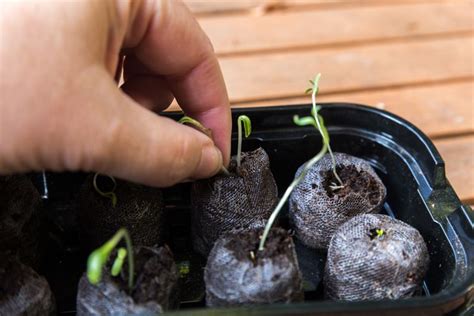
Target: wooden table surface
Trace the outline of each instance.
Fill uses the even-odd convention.
[[[361,103],[386,109],[414,123],[432,139],[445,161],[449,180],[464,203],[474,205],[474,125],[473,110],[474,72],[473,68],[474,44],[473,37],[474,1],[370,0],[295,0],[291,1],[245,0],[185,0],[212,41],[224,74],[232,106],[257,106],[307,103],[311,100],[303,94],[309,80],[318,72],[322,73],[319,102],[342,101]]]

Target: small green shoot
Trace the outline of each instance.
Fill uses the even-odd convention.
[[[384,236],[385,232],[383,229],[375,228],[369,230],[369,236],[371,240],[372,240],[376,238],[380,238],[380,237]]]
[[[115,277],[116,276],[120,273],[121,270],[125,259],[127,255],[127,253],[126,249],[122,247],[118,249],[117,256],[112,266],[111,273],[111,275]]]
[[[192,126],[212,139],[212,134],[211,130],[207,128],[198,121],[188,116],[183,116],[178,122],[178,123],[186,125],[190,125]]]
[[[178,123],[192,126],[203,133],[207,136],[212,139],[212,134],[211,130],[207,128],[198,121],[188,116],[183,116],[178,122]],[[230,173],[223,165],[221,168],[221,172],[226,175],[230,175]]]
[[[185,278],[189,275],[190,271],[190,262],[188,261],[180,261],[182,262],[178,262],[177,265],[179,276],[181,278]]]
[[[112,181],[113,185],[112,189],[110,191],[106,192],[102,191],[98,186],[97,181],[97,179],[100,174],[96,173],[93,178],[93,186],[97,193],[98,193],[102,196],[110,199],[113,207],[115,207],[117,203],[117,197],[115,193],[114,192],[117,186],[117,184],[115,178],[111,176],[105,175],[107,177]]]
[[[320,124],[320,120],[316,118],[316,123],[315,127],[320,131],[324,143],[327,143],[329,153],[331,157],[332,163],[332,169],[333,173],[339,184],[333,183],[329,187],[334,191],[340,189],[344,187],[343,183],[336,171],[336,163],[335,158],[330,145],[330,140],[329,135],[326,130],[324,134]],[[312,86],[305,91],[307,93],[311,92],[312,100],[312,115],[321,119],[322,121],[322,117],[318,113],[320,107],[316,105],[316,96],[319,91],[319,81],[321,77],[321,73],[318,73],[313,80],[309,81]]]
[[[90,283],[95,285],[99,283],[102,277],[102,271],[108,260],[110,254],[123,238],[125,241],[127,250],[123,248],[118,249],[117,257],[112,265],[111,274],[116,277],[120,273],[125,257],[128,257],[128,264],[129,272],[128,285],[130,292],[133,288],[134,282],[134,265],[132,243],[128,231],[124,228],[120,228],[113,237],[100,247],[95,250],[89,255],[87,263],[87,276]]]
[[[336,172],[335,167],[335,160],[330,148],[329,139],[329,134],[325,126],[323,117],[317,112],[321,109],[316,103],[316,95],[319,90],[319,81],[322,74],[318,74],[314,80],[310,80],[312,87],[305,91],[307,93],[312,92],[312,105],[311,116],[303,117],[296,115],[293,118],[294,123],[299,126],[306,126],[311,125],[318,129],[323,139],[323,146],[319,153],[306,163],[298,177],[293,180],[288,187],[279,202],[270,216],[265,227],[259,243],[259,251],[263,251],[265,243],[271,228],[281,209],[286,202],[294,188],[304,179],[307,173],[315,163],[319,161],[328,151],[331,153],[333,164],[333,171],[336,177],[340,182],[340,186],[333,185],[334,190],[342,187],[342,182]]]
[[[244,135],[246,139],[251,133],[251,121],[249,117],[245,115],[240,115],[238,118],[237,122],[238,126],[238,138],[237,159],[237,167],[240,167],[241,163],[241,159],[242,139],[242,125],[244,129]]]

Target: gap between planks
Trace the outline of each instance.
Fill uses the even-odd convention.
[[[292,0],[228,0],[184,0],[184,2],[195,16],[200,17],[214,16],[253,15],[259,16],[267,14],[270,12],[310,10],[335,10],[349,7],[374,6],[389,5],[394,6],[404,4],[430,3],[459,2],[467,2],[464,0],[371,0],[300,0],[296,1]]]
[[[437,37],[472,33],[472,4],[466,3],[426,3],[394,6],[376,7],[360,7],[341,10],[337,12],[329,11],[310,11],[272,14],[262,17],[248,16],[199,18],[200,24],[209,37],[217,54],[221,56],[241,54],[274,52],[280,50],[288,50],[369,44],[378,42],[420,39],[424,37]]]
[[[321,90],[327,93],[358,91],[433,82],[452,79],[467,79],[473,76],[472,60],[473,46],[473,36],[418,42],[382,44],[365,47],[354,47],[350,49],[335,49],[320,51],[316,50],[300,52],[281,53],[262,56],[243,56],[219,59],[228,90],[231,102],[246,102],[297,96],[306,88],[307,80],[312,79],[317,72],[322,73]]]
[[[328,95],[322,94],[318,96],[317,102],[344,102],[364,104],[387,110],[409,121],[419,128],[431,138],[436,139],[463,135],[474,132],[474,111],[472,105],[474,98],[474,81],[471,79],[467,81],[437,82],[437,84],[421,86],[412,86],[379,90],[332,94]],[[311,103],[308,95],[295,98],[272,100],[242,104],[232,107],[251,107],[304,104]],[[181,110],[175,101],[168,110],[172,111]]]

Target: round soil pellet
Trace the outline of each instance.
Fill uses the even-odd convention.
[[[386,195],[386,188],[380,179],[367,161],[342,153],[334,153],[336,164],[336,170],[343,183],[344,187],[339,189],[332,189],[339,184],[333,173],[331,156],[327,154],[309,170],[302,182],[296,186],[289,199],[289,214],[290,224],[294,229],[297,237],[302,243],[311,248],[322,249],[327,249],[330,240],[335,230],[342,224],[356,215],[367,213],[378,213],[382,208]],[[300,174],[304,165],[297,170],[296,177]]]
[[[234,156],[229,168],[231,175],[218,175],[210,179],[197,181],[193,184],[191,196],[192,226],[192,235],[193,247],[195,251],[206,257],[217,239],[224,232],[238,228],[259,228],[264,227],[266,222],[278,200],[277,187],[272,173],[270,169],[270,163],[268,155],[261,147],[254,151],[242,153],[241,166],[237,168]]]
[[[338,228],[331,240],[328,251],[324,282],[326,296],[331,299],[352,301],[359,300],[373,300],[406,298],[412,296],[420,290],[421,283],[428,269],[429,259],[427,247],[420,233],[414,228],[403,222],[382,214],[364,214],[351,219]]]
[[[293,241],[288,232],[280,228],[272,228],[263,251],[258,251],[259,238],[262,233],[261,229],[231,231],[222,235],[215,244],[209,256],[205,270],[204,278],[206,287],[206,305],[212,307],[233,306],[253,304],[266,304],[279,302],[288,303],[303,300],[302,276],[298,264]]]

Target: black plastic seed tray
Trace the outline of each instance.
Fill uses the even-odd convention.
[[[349,154],[368,160],[377,172],[387,188],[387,198],[383,212],[415,227],[420,231],[428,246],[431,262],[424,282],[422,295],[408,299],[393,301],[387,300],[379,301],[337,302],[324,300],[321,278],[324,267],[325,254],[307,248],[296,242],[299,263],[304,276],[305,302],[285,305],[279,304],[229,309],[208,309],[204,307],[204,286],[202,278],[205,261],[190,249],[189,183],[164,190],[168,231],[167,242],[175,254],[176,262],[188,271],[180,281],[181,289],[181,310],[174,312],[180,315],[311,315],[315,314],[334,315],[446,315],[473,315],[472,304],[474,293],[474,214],[468,206],[463,206],[445,176],[444,162],[430,140],[412,124],[388,112],[356,104],[324,104],[321,111],[330,132],[332,150]],[[47,189],[46,210],[48,214],[48,255],[42,271],[47,277],[56,296],[59,314],[74,314],[77,282],[85,267],[87,254],[80,251],[78,237],[79,233],[76,221],[76,195],[86,175],[77,173],[67,173],[35,176],[41,190]],[[310,105],[288,107],[240,108],[233,111],[234,121],[239,114],[246,114],[252,119],[253,134],[243,142],[243,150],[252,150],[262,146],[270,156],[271,166],[281,195],[291,181],[298,167],[317,153],[321,147],[321,138],[315,129],[295,126],[292,122],[293,115],[307,116],[310,112]],[[183,115],[176,113],[166,114],[175,120]],[[285,227],[285,209],[281,220]],[[234,151],[236,146],[234,133],[233,144]]]

